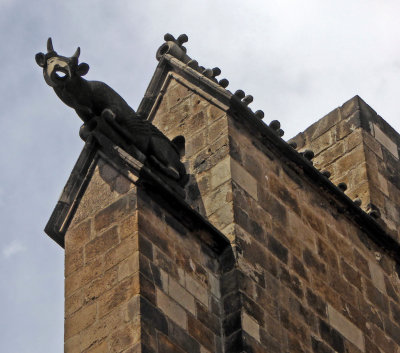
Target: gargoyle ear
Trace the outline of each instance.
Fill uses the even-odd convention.
[[[78,65],[77,71],[76,71],[79,76],[83,76],[87,74],[89,70],[89,65],[86,63],[82,63]]]
[[[37,63],[40,67],[44,67],[46,62],[45,56],[46,55],[40,52],[35,55],[35,59]]]

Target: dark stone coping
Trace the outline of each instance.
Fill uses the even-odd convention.
[[[303,174],[316,186],[325,191],[331,202],[332,206],[336,207],[338,211],[345,214],[359,226],[368,236],[374,242],[388,253],[391,257],[400,263],[400,245],[394,236],[390,235],[390,231],[383,222],[379,223],[359,207],[335,185],[319,171],[306,159],[295,150],[274,131],[258,118],[251,109],[246,106],[240,99],[227,90],[171,55],[166,54],[161,59],[146,91],[145,95],[138,108],[138,113],[147,118],[161,91],[163,84],[169,72],[173,71],[181,75],[189,82],[212,96],[218,101],[229,107],[227,113],[240,124],[247,129],[254,138],[255,142],[275,151],[275,155],[282,157],[292,169],[301,169]],[[359,99],[358,95],[352,99]],[[389,128],[385,127],[386,133]]]
[[[89,183],[99,158],[103,159],[110,164],[140,188],[144,189],[149,196],[164,204],[164,206],[174,210],[174,216],[190,229],[194,230],[205,230],[201,233],[195,232],[200,235],[202,241],[217,254],[222,254],[226,248],[230,248],[230,242],[221,232],[196,211],[190,207],[178,192],[149,168],[115,145],[103,135],[88,139],[76,163],[58,202],[45,228],[46,233],[63,248],[65,234]]]

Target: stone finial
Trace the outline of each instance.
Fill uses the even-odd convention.
[[[260,120],[264,118],[265,115],[263,111],[262,110],[258,110],[254,113],[256,117],[260,119]]]
[[[188,42],[188,36],[186,34],[182,34],[176,39],[178,40],[176,40],[179,45],[182,46],[182,44]]]
[[[306,150],[303,152],[303,156],[308,160],[311,161],[314,157],[315,156],[313,151],[311,150]]]
[[[187,64],[189,67],[197,71],[199,67],[198,62],[195,60],[190,60]]]
[[[325,177],[329,179],[331,175],[331,173],[329,171],[325,170],[320,173]]]
[[[237,97],[237,98],[242,99],[245,97],[245,92],[243,90],[239,89],[233,94]]]
[[[165,43],[161,45],[161,47],[157,50],[156,57],[159,62],[164,55],[169,54],[173,56],[183,62],[187,64],[192,59],[186,55],[186,49],[182,44],[188,41],[188,37],[186,34],[182,34],[176,39],[172,34],[168,33],[164,35]]]
[[[343,192],[345,192],[347,189],[347,184],[343,182],[341,182],[336,186]]]
[[[225,88],[228,87],[229,83],[229,81],[225,78],[223,79],[221,79],[218,83],[221,87]]]
[[[246,106],[250,104],[253,100],[253,96],[251,95],[246,95],[242,100],[242,101]]]
[[[375,205],[371,203],[370,202],[367,206],[366,211],[370,216],[376,219],[380,218],[381,217],[381,213],[378,207]]]
[[[202,74],[208,78],[212,78],[213,76],[213,70],[211,69],[207,69],[203,70]]]
[[[272,130],[277,131],[280,129],[281,125],[279,121],[278,120],[274,120],[270,122],[269,126]]]
[[[214,78],[220,75],[221,73],[221,69],[217,67],[214,67],[212,70],[213,74],[212,72],[212,75]]]

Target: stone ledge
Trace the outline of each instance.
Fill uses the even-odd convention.
[[[98,160],[101,158],[112,165],[116,170],[127,178],[139,188],[143,188],[149,196],[164,204],[164,206],[174,210],[174,215],[185,224],[190,224],[191,228],[196,227],[207,232],[198,233],[202,241],[218,254],[222,254],[230,245],[229,240],[207,220],[187,204],[180,193],[175,190],[174,185],[170,185],[150,169],[124,151],[119,147],[114,145],[103,136],[102,146],[93,139],[88,139],[76,163],[58,202],[45,228],[45,232],[62,247],[64,247],[64,237],[82,197],[86,190]]]

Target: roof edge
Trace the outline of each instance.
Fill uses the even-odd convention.
[[[171,185],[146,166],[109,140],[104,136],[96,136],[96,141],[93,137],[88,139],[79,157],[45,228],[45,233],[64,249],[65,243],[64,241],[65,235],[94,172],[98,159],[102,158],[139,187],[143,188],[154,197],[161,199],[179,211],[176,216],[184,220],[191,219],[190,224],[200,227],[209,231],[206,235],[203,235],[202,240],[214,251],[221,255],[226,248],[230,247],[230,242],[227,237],[196,211],[191,208],[186,202],[180,193]]]

